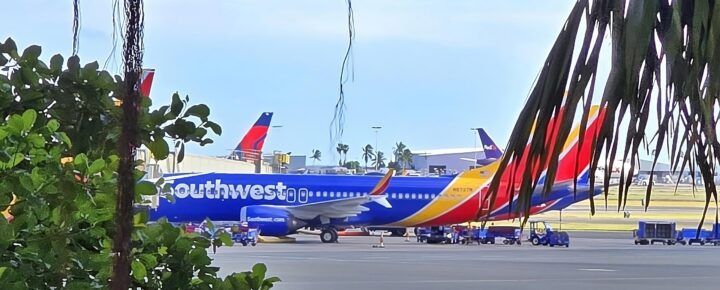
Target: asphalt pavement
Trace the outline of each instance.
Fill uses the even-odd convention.
[[[296,235],[297,242],[290,244],[259,244],[255,247],[236,246],[219,248],[217,253],[210,256],[214,258],[213,264],[220,267],[223,274],[249,270],[255,262],[264,262],[268,267],[268,274],[282,278],[274,289],[282,290],[325,289],[367,290],[380,288],[385,289],[532,289],[574,290],[606,289],[720,289],[720,246],[691,246],[635,245],[629,232],[613,233],[571,232],[571,246],[567,248],[533,246],[527,242],[520,245],[431,245],[414,242],[404,242],[404,238],[384,237],[385,248],[372,248],[379,243],[379,237],[341,237],[339,243],[323,245],[315,235]]]

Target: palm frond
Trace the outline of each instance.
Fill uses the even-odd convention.
[[[492,182],[489,197],[491,204],[499,193],[514,195],[513,186],[500,187],[500,178],[506,170],[521,187],[516,197],[526,220],[529,212],[529,200],[540,179],[538,171],[547,168],[543,190],[548,193],[554,181],[563,142],[555,142],[549,147],[547,142],[549,127],[557,131],[557,140],[567,140],[578,107],[582,113],[581,128],[586,124],[590,105],[593,101],[600,53],[604,45],[603,39],[609,32],[611,61],[610,72],[603,88],[600,103],[607,117],[603,119],[591,155],[590,171],[594,172],[600,164],[612,169],[615,160],[623,162],[618,188],[619,195],[617,209],[622,210],[626,206],[628,189],[632,181],[632,173],[637,166],[641,151],[653,147],[656,153],[666,149],[672,168],[681,172],[688,167],[694,177],[695,165],[702,175],[706,199],[703,221],[712,200],[717,204],[717,192],[713,180],[716,162],[720,161],[720,146],[715,129],[719,118],[720,72],[720,1],[678,1],[580,0],[575,5],[549,53],[511,135],[506,153]],[[652,110],[656,114],[657,132],[647,132]],[[606,202],[610,181],[610,171],[606,171],[603,179]],[[645,207],[648,207],[652,191],[652,182],[648,182]],[[660,154],[654,154],[651,173],[654,169]],[[590,174],[591,191],[594,190],[594,175]],[[588,132],[580,129],[579,140]],[[516,163],[524,163],[520,167],[508,166]],[[591,197],[591,209],[594,213],[594,202]],[[647,136],[655,136],[648,142]]]

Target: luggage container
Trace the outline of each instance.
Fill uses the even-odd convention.
[[[493,243],[495,238],[499,237],[500,238],[504,238],[503,244],[510,244],[510,245],[514,244],[521,245],[521,231],[520,227],[512,226],[489,226],[487,232],[487,238],[493,239]]]
[[[640,221],[638,224],[638,229],[633,231],[634,241],[636,245],[644,245],[657,243],[661,243],[665,245],[673,245],[677,242],[676,223],[663,221]]]
[[[706,241],[708,241],[712,236],[712,232],[702,228],[698,236],[697,228],[683,228],[678,234],[677,242],[683,245],[687,244],[688,245],[696,244],[705,245]]]

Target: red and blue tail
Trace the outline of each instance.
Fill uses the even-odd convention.
[[[235,151],[239,153],[247,160],[260,160],[263,147],[271,121],[273,114],[272,112],[264,112],[250,129],[237,146],[236,145]]]
[[[150,95],[152,85],[154,77],[155,71],[155,69],[143,69],[142,72],[140,84],[140,92],[143,97],[149,97]]]

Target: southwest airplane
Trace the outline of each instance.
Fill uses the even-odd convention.
[[[462,223],[481,217],[486,220],[502,220],[520,217],[516,190],[522,181],[512,173],[523,172],[525,160],[512,160],[501,178],[501,187],[493,201],[488,198],[489,184],[499,164],[498,159],[485,166],[452,176],[430,177],[391,177],[392,172],[383,177],[369,176],[203,173],[176,175],[165,179],[171,186],[175,203],[161,198],[157,207],[149,210],[152,221],[165,216],[170,222],[200,222],[208,218],[214,221],[243,221],[259,229],[264,236],[283,236],[295,233],[300,228],[321,228],[320,240],[327,243],[338,241],[337,229],[356,226],[393,227],[399,228],[442,225]],[[598,131],[604,111],[595,106],[592,111],[587,126],[584,142],[579,143],[577,139],[579,128],[573,130],[563,148],[555,183],[549,194],[543,194],[541,190],[534,191],[529,205],[531,214],[564,208],[571,204],[600,193],[600,189],[589,192],[587,180],[592,142]],[[547,146],[554,145],[558,127],[553,121],[548,131]],[[532,174],[540,174],[542,182],[547,163],[535,167]],[[576,188],[573,183],[576,176],[580,176]],[[556,119],[565,111],[561,110]]]

